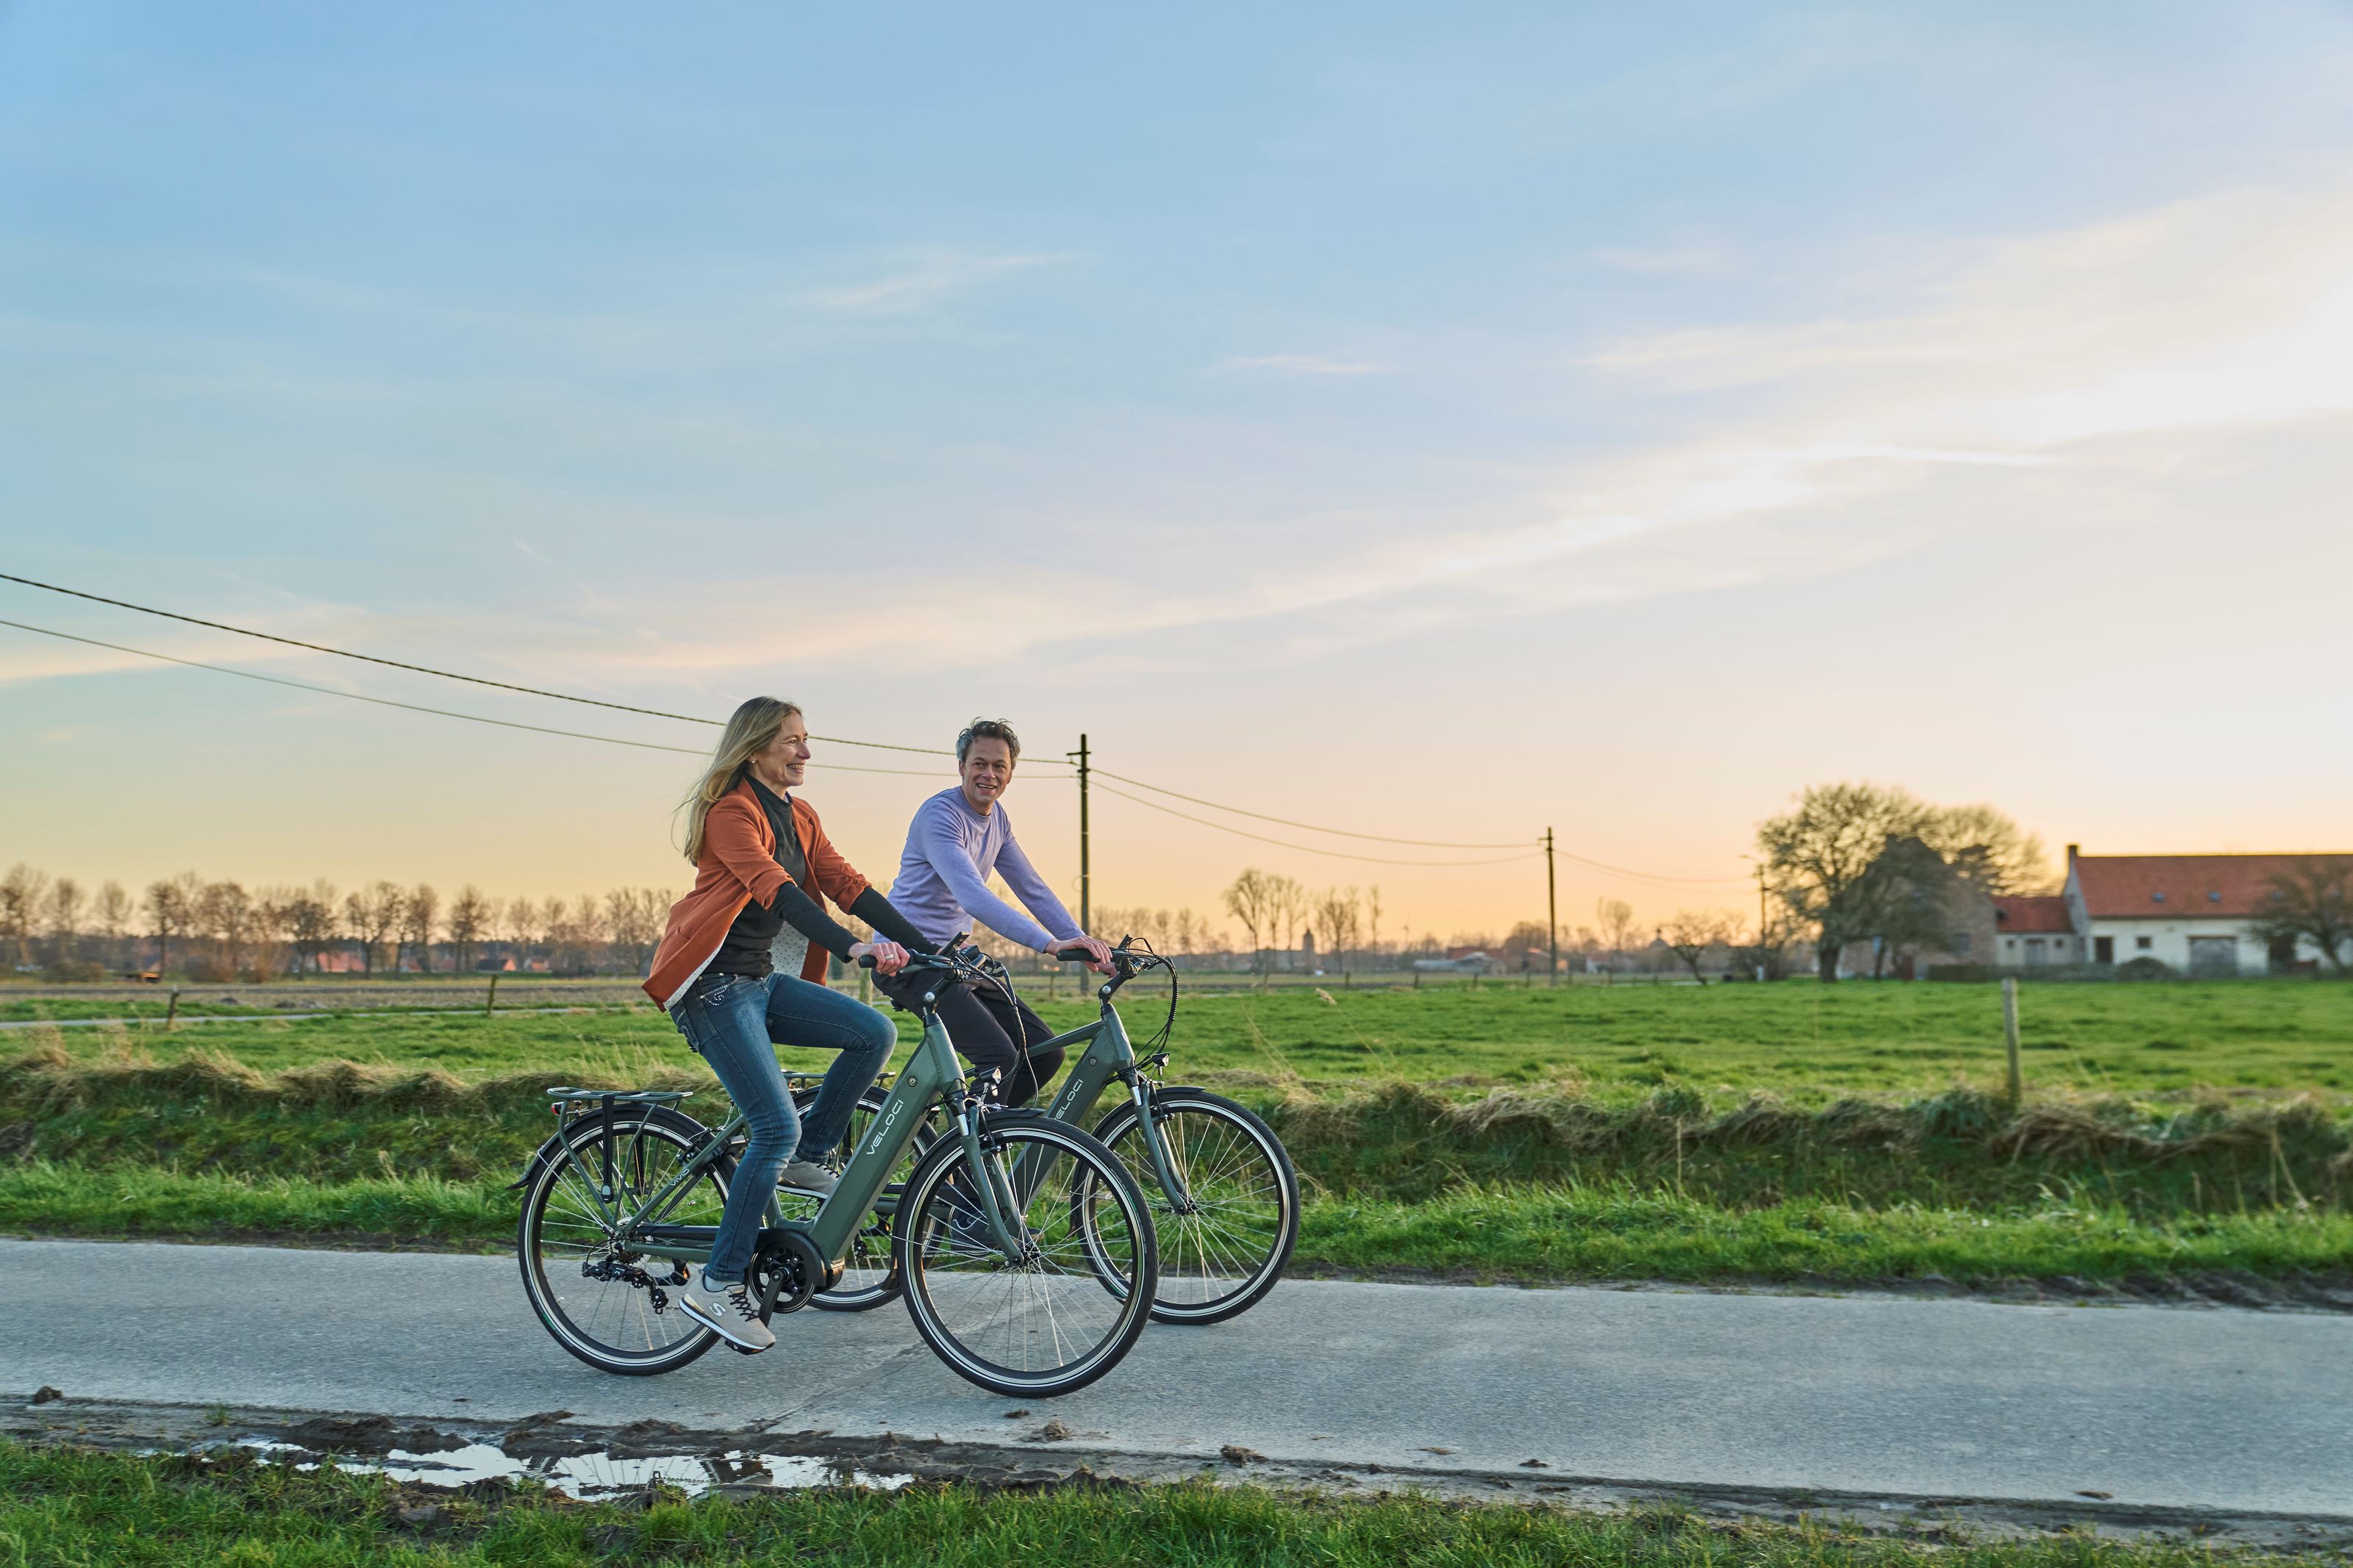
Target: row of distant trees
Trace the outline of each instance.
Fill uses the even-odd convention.
[[[445,900],[431,885],[377,880],[346,891],[323,879],[301,886],[248,887],[185,872],[151,883],[135,894],[111,879],[93,888],[19,863],[0,879],[0,947],[16,970],[36,969],[58,978],[96,978],[108,972],[182,971],[210,982],[349,969],[364,973],[470,973],[485,964],[561,973],[641,973],[659,938],[673,895],[653,889],[627,888],[570,899],[492,898],[470,883]]]

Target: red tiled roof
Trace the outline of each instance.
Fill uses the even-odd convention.
[[[2071,868],[2089,915],[2094,918],[2251,918],[2263,912],[2275,878],[2318,865],[2353,865],[2353,854],[2254,854],[2251,855],[2073,857]]]
[[[1998,930],[2004,933],[2072,933],[2073,927],[2066,899],[2062,896],[2004,896],[1993,898]]]

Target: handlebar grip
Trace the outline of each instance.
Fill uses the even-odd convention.
[[[870,969],[876,967],[876,961],[874,953],[869,952],[859,956],[856,962],[860,967]]]

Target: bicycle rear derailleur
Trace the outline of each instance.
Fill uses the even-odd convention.
[[[648,1291],[655,1313],[665,1311],[670,1300],[664,1288],[685,1284],[691,1276],[684,1263],[674,1264],[670,1272],[658,1279],[643,1269],[610,1253],[583,1260],[582,1276],[592,1280],[624,1283]]]

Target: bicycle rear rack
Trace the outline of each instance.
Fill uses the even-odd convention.
[[[559,1140],[568,1140],[573,1128],[592,1118],[597,1122],[597,1196],[607,1205],[617,1198],[614,1112],[621,1105],[651,1105],[672,1106],[694,1093],[691,1090],[652,1090],[617,1091],[560,1086],[545,1089],[553,1115],[557,1119]],[[637,1150],[638,1141],[632,1140],[632,1152]]]

